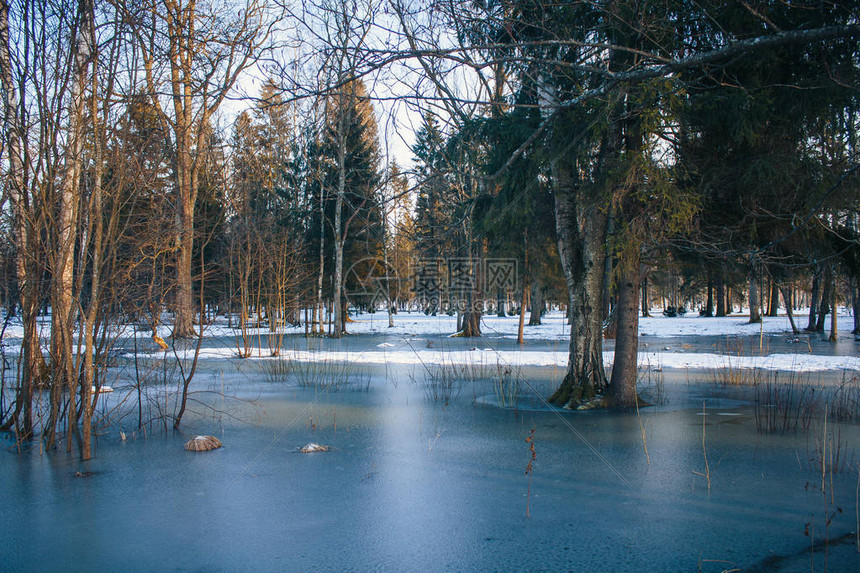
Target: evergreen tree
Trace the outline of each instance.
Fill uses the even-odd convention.
[[[314,173],[310,225],[311,245],[319,246],[320,210],[323,216],[325,256],[323,276],[336,279],[324,285],[326,296],[340,312],[334,313],[342,318],[334,326],[334,335],[339,336],[345,329],[347,318],[345,310],[349,301],[367,310],[373,297],[362,294],[372,292],[373,287],[366,278],[376,276],[373,270],[384,258],[383,248],[381,188],[382,179],[379,172],[379,146],[376,120],[372,104],[361,81],[353,80],[342,88],[343,92],[329,97],[323,125],[309,154],[311,165],[310,170]],[[343,291],[338,293],[336,275],[343,272]],[[338,252],[340,248],[342,268],[338,269]],[[339,219],[340,229],[335,228]]]

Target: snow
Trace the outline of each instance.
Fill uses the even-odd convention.
[[[497,366],[565,368],[569,357],[566,346],[561,346],[556,350],[474,348],[469,350],[418,347],[410,341],[405,339],[393,350],[378,351],[373,344],[360,351],[319,350],[315,351],[285,350],[280,357],[269,357],[264,350],[261,356],[255,355],[251,360],[287,360],[299,362],[345,363],[367,365],[397,365],[410,366],[448,365],[465,366],[479,371],[489,368],[492,372]],[[639,353],[639,366],[644,369],[694,369],[709,370],[726,368],[775,370],[805,372],[860,370],[860,358],[852,356],[827,356],[802,353],[794,354],[777,353],[763,356],[746,356],[730,354],[672,351],[645,351]],[[200,359],[236,358],[236,351],[231,348],[203,348],[200,353]],[[604,363],[610,367],[614,358],[614,351],[604,351]]]
[[[481,327],[486,338],[475,340],[481,347],[467,348],[446,338],[456,331],[456,316],[428,316],[418,312],[401,312],[395,316],[395,326],[389,329],[387,313],[382,312],[355,316],[346,328],[350,334],[370,335],[366,348],[362,346],[364,338],[356,337],[358,350],[284,350],[280,359],[271,357],[264,341],[252,338],[251,360],[270,360],[281,359],[304,362],[338,362],[362,364],[432,365],[445,364],[495,369],[498,365],[565,368],[568,360],[567,347],[569,327],[563,313],[554,310],[542,318],[543,325],[525,327],[526,346],[517,349],[494,348],[493,346],[511,346],[509,340],[516,338],[519,324],[518,317],[484,316]],[[760,356],[727,355],[716,352],[685,352],[682,345],[667,341],[652,345],[663,350],[651,350],[646,342],[640,346],[639,363],[642,369],[688,369],[753,368],[807,372],[850,370],[860,370],[860,358],[853,356],[832,356],[807,353],[808,345],[798,345],[798,353],[777,353]],[[749,324],[747,315],[740,314],[716,318],[701,317],[691,313],[682,317],[666,317],[655,310],[654,316],[640,319],[640,336],[665,339],[707,336],[725,337],[791,333],[788,316],[765,317],[761,324]],[[229,343],[218,347],[204,346],[200,353],[200,359],[222,359],[237,358],[237,347]],[[19,349],[22,330],[17,320],[11,320],[5,332],[4,341],[7,352],[14,353]],[[240,333],[222,320],[204,328],[206,338],[235,337]],[[844,309],[840,310],[842,325],[851,324],[851,315]],[[252,337],[268,334],[267,328],[247,330]],[[603,357],[608,367],[613,362],[613,351],[606,351]],[[286,333],[304,333],[304,327],[286,329]],[[169,336],[169,325],[161,325],[158,332]],[[798,323],[806,317],[803,311],[798,311]],[[162,352],[151,352],[148,357],[164,356]],[[112,388],[102,387],[101,392],[110,392]]]
[[[791,332],[790,321],[786,315],[781,315],[777,317],[765,317],[761,324],[750,324],[748,315],[734,315],[723,317],[705,317],[689,314],[682,317],[666,317],[661,315],[652,317],[640,318],[639,332],[641,336],[672,337],[707,336],[739,336]],[[795,316],[795,324],[800,325],[800,318]]]
[[[330,450],[329,446],[319,444],[311,442],[299,449],[300,453],[305,453],[326,452]]]

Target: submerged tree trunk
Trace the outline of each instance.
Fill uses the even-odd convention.
[[[810,300],[809,307],[808,324],[805,330],[810,331],[815,331],[816,325],[816,318],[820,299],[821,283],[821,274],[820,269],[816,269],[813,276],[811,291],[809,299]]]
[[[615,355],[609,387],[613,406],[624,408],[635,406],[638,353],[639,304],[641,277],[638,252],[629,252],[620,264],[616,305],[615,309],[617,325]]]
[[[837,324],[838,306],[838,289],[837,278],[834,271],[831,270],[830,302],[831,316],[831,324],[829,340],[831,342],[838,342],[838,328]]]
[[[568,289],[570,302],[569,317],[571,327],[568,369],[562,383],[549,400],[554,404],[570,408],[574,408],[604,393],[607,387],[602,354],[603,347],[602,326],[603,285],[605,249],[606,215],[604,210],[578,196],[578,189],[569,166],[560,161],[553,166],[556,221],[559,253]]]
[[[821,293],[820,300],[818,306],[818,313],[815,325],[815,332],[824,332],[825,319],[830,310],[829,305],[831,298],[831,292],[833,288],[833,272],[831,267],[826,267],[824,274],[824,284]]]
[[[7,424],[14,424],[18,435],[26,439],[32,437],[34,429],[32,404],[34,389],[46,383],[48,369],[41,351],[37,320],[41,295],[40,283],[41,267],[39,239],[41,235],[33,228],[37,220],[33,213],[33,207],[27,196],[23,155],[23,134],[16,85],[13,75],[9,34],[9,0],[0,0],[0,80],[3,85],[6,156],[8,163],[7,191],[12,213],[12,236],[15,247],[15,263],[21,307],[21,316],[23,329],[22,354],[22,371],[13,414]]]
[[[65,157],[56,223],[56,244],[52,259],[52,288],[51,295],[52,317],[51,344],[52,385],[51,398],[51,416],[47,429],[48,433],[47,448],[53,445],[63,389],[68,389],[67,424],[67,451],[71,451],[72,445],[71,435],[77,431],[77,395],[78,377],[75,372],[74,329],[78,307],[74,304],[75,248],[80,223],[78,211],[81,199],[80,186],[83,162],[84,137],[83,133],[86,110],[85,94],[93,51],[93,39],[92,6],[88,0],[80,0],[78,8],[79,25],[75,40],[72,85],[68,105],[69,119]]]

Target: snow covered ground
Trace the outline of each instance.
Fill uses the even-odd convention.
[[[656,309],[652,317],[640,318],[639,332],[641,336],[674,337],[701,336],[741,336],[768,333],[791,332],[789,318],[784,314],[777,317],[766,317],[761,324],[748,324],[748,315],[738,314],[725,317],[702,317],[692,313],[682,317],[665,317]],[[388,328],[387,314],[379,312],[355,317],[355,322],[348,325],[347,330],[353,333],[441,334],[450,334],[456,331],[456,317],[441,316],[429,317],[419,313],[402,313],[395,316],[395,328]],[[567,339],[569,330],[563,313],[555,311],[544,315],[541,326],[525,326],[525,337],[529,339],[554,340]],[[482,320],[482,332],[486,335],[516,339],[518,328],[518,317],[485,316]],[[846,326],[850,315],[842,308],[839,317]],[[794,318],[799,327],[805,326],[805,314]]]
[[[499,349],[490,347],[476,347],[466,350],[439,348],[424,348],[424,342],[404,340],[400,343],[385,342],[352,351],[320,350],[313,351],[287,350],[280,357],[254,356],[255,360],[290,360],[300,362],[340,362],[356,364],[425,365],[452,365],[495,369],[497,365],[506,366],[566,367],[568,358],[566,347],[560,346],[557,351],[536,350],[527,348],[516,350]],[[826,356],[802,353],[792,354],[777,353],[764,356],[748,356],[714,353],[669,351],[647,351],[639,353],[640,368],[658,370],[667,368],[708,370],[721,368],[778,370],[804,372],[843,370],[849,371],[860,370],[860,358],[853,356]],[[232,348],[202,348],[200,359],[236,358],[236,350]],[[604,364],[611,366],[615,352],[604,351]]]
[[[395,326],[388,328],[388,316],[383,312],[355,316],[347,329],[352,336],[349,350],[322,347],[316,350],[283,350],[281,358],[297,361],[324,361],[363,364],[431,365],[445,364],[477,367],[526,366],[563,368],[567,365],[568,325],[562,312],[551,312],[544,316],[542,325],[525,327],[526,346],[520,347],[510,344],[517,337],[518,317],[485,316],[482,321],[483,339],[448,339],[456,331],[456,317],[444,315],[433,317],[418,312],[397,314],[394,318]],[[707,351],[684,344],[700,337],[747,337],[783,334],[792,339],[789,320],[785,315],[766,317],[762,324],[749,324],[747,315],[705,318],[691,313],[683,317],[665,317],[656,310],[653,317],[640,319],[640,336],[644,337],[640,347],[640,369],[718,369],[723,368],[805,371],[860,371],[860,353],[855,344],[852,351],[836,356],[814,351],[810,344],[795,344],[796,352],[757,353]],[[237,358],[237,347],[231,342],[217,344],[213,342],[201,350],[201,359]],[[205,328],[206,339],[232,341],[239,332],[222,321]],[[4,337],[7,353],[15,354],[22,334],[20,324],[13,322],[7,326]],[[843,327],[842,336],[850,341],[848,326],[853,323],[850,314],[842,308],[839,318]],[[254,359],[272,359],[264,342],[262,348],[253,352]],[[614,351],[604,351],[604,360],[608,367],[613,361]],[[169,336],[170,326],[162,325],[158,332],[165,337]],[[798,311],[798,324],[805,325],[805,314]],[[303,333],[303,327],[287,329],[287,333]],[[250,334],[267,334],[267,329],[253,329]],[[149,334],[144,332],[138,335],[145,339]]]

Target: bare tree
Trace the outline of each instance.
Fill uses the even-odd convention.
[[[176,248],[178,252],[176,290],[174,336],[182,338],[194,336],[192,261],[194,237],[194,207],[197,201],[201,163],[200,152],[204,147],[211,119],[228,96],[242,73],[255,63],[268,40],[272,23],[266,3],[261,0],[251,0],[235,5],[189,0],[151,0],[141,5],[125,5],[135,24],[135,32],[142,54],[147,92],[162,124],[163,132],[172,134],[174,171],[176,194]]]
[[[5,145],[9,168],[6,190],[12,209],[12,232],[15,249],[15,262],[24,332],[23,347],[23,365],[14,414],[6,424],[16,426],[21,436],[28,437],[33,434],[33,417],[32,402],[33,392],[36,387],[45,383],[47,375],[47,366],[41,353],[37,320],[40,301],[41,260],[40,233],[37,223],[40,216],[28,189],[29,177],[25,164],[27,141],[23,110],[19,104],[18,81],[13,70],[14,63],[10,52],[9,0],[1,0],[0,5],[0,74],[4,95]],[[24,41],[31,41],[28,34]]]

